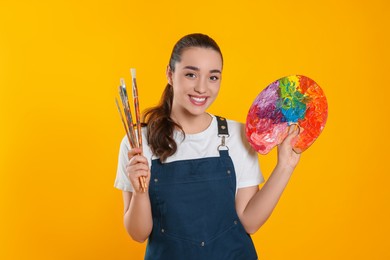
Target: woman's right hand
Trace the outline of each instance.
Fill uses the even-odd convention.
[[[142,179],[141,177],[143,176],[145,180],[146,184],[146,189],[149,185],[150,179],[150,170],[147,158],[142,155],[141,156],[142,150],[139,148],[132,148],[128,153],[129,162],[127,163],[126,168],[126,172],[129,179],[134,189],[135,194],[136,193],[142,193],[143,191],[141,184]]]

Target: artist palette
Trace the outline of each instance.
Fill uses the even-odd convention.
[[[327,119],[328,109],[327,101],[324,92],[316,82],[306,76],[298,75],[292,75],[277,80],[265,88],[257,97],[250,108],[247,116],[246,125],[246,135],[249,142],[255,150],[262,154],[266,154],[283,141],[288,134],[289,126],[295,124],[299,126],[299,135],[294,141],[293,148],[295,152],[300,153],[306,150],[318,138],[324,127]]]

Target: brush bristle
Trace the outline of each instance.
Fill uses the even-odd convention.
[[[133,79],[136,78],[136,69],[135,68],[131,68],[130,71],[131,71],[131,75]]]
[[[123,88],[125,86],[125,82],[123,78],[121,78],[120,80],[120,84]]]

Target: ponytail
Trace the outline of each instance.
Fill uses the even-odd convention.
[[[177,149],[177,145],[173,137],[173,135],[175,128],[179,129],[184,133],[182,127],[173,121],[170,116],[172,108],[173,94],[173,88],[168,83],[162,95],[159,105],[158,105],[147,110],[144,115],[144,120],[147,125],[147,140],[153,154],[159,157],[161,162],[165,161],[167,158],[175,153]]]

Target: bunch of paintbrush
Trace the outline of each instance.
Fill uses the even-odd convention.
[[[138,93],[136,79],[136,74],[135,69],[131,69],[132,83],[132,88],[134,107],[134,111],[136,118],[136,123],[134,126],[133,119],[130,104],[124,79],[121,79],[119,89],[119,93],[122,103],[124,113],[126,117],[123,117],[120,106],[117,99],[115,99],[116,103],[123,125],[124,126],[129,143],[132,148],[142,148],[142,140],[141,123],[139,106]],[[147,189],[146,181],[144,176],[141,176],[139,182],[140,180],[140,186],[142,191],[145,192]]]

